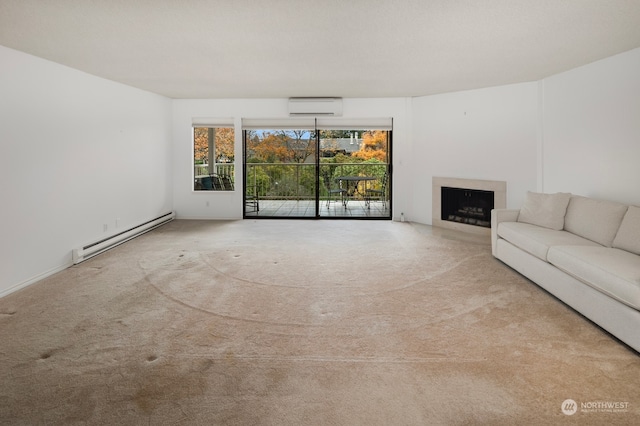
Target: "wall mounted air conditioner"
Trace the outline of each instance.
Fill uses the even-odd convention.
[[[308,98],[294,97],[289,99],[289,112],[290,116],[342,116],[342,98],[332,97],[322,97]]]

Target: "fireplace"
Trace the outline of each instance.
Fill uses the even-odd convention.
[[[491,209],[496,208],[506,208],[506,181],[495,181],[457,178],[433,177],[432,186],[432,226],[453,229],[490,236],[491,216]]]
[[[494,191],[479,190],[463,188],[441,187],[441,220],[491,228],[491,211],[494,206]]]

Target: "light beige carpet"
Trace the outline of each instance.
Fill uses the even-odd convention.
[[[228,222],[176,221],[0,300],[0,420],[1,424],[300,425],[405,425],[640,424],[640,356],[523,277],[491,257],[489,239],[436,230],[428,226],[384,221],[327,221],[249,220]],[[563,414],[562,403],[569,399],[577,402],[575,415]]]

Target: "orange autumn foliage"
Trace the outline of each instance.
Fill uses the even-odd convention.
[[[382,162],[387,162],[387,132],[382,130],[377,130],[375,131],[368,131],[363,134],[363,142],[359,151],[353,152],[352,157],[360,158],[364,160],[376,159]]]

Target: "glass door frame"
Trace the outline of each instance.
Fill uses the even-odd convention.
[[[312,136],[308,143],[314,138],[313,165],[306,162],[255,163],[249,162],[248,145],[249,129],[242,128],[243,198],[243,218],[248,219],[260,218],[285,219],[359,219],[392,220],[392,193],[393,171],[392,160],[393,134],[392,130],[386,130],[386,140],[385,145],[386,163],[379,163],[362,161],[358,162],[348,162],[323,163],[324,153],[322,146],[321,129],[309,130]],[[326,185],[322,176],[323,167],[330,164],[334,171],[329,179],[335,179],[335,170],[345,170],[345,174],[366,175],[365,171],[373,166],[376,170],[375,176],[381,174],[379,168],[383,167],[387,178],[385,192],[376,200],[367,204],[364,195],[364,185],[362,185],[362,193],[351,199],[341,208],[330,204],[334,201],[325,199],[331,194],[323,194]],[[313,199],[305,201],[300,199],[295,200],[281,199],[276,195],[266,196],[279,182],[266,174],[262,174],[263,180],[272,181],[267,189],[251,184],[256,182],[258,166],[264,169],[277,167],[279,165],[286,168],[295,167],[297,176],[294,186],[300,186],[300,171],[307,167],[313,167]],[[373,183],[366,183],[380,189],[382,179],[380,175]],[[376,129],[352,131],[363,135]],[[250,167],[254,169],[253,182],[249,182]],[[266,133],[272,130],[265,126],[262,130]],[[290,130],[282,127],[283,131]],[[346,153],[350,157],[351,153]]]

